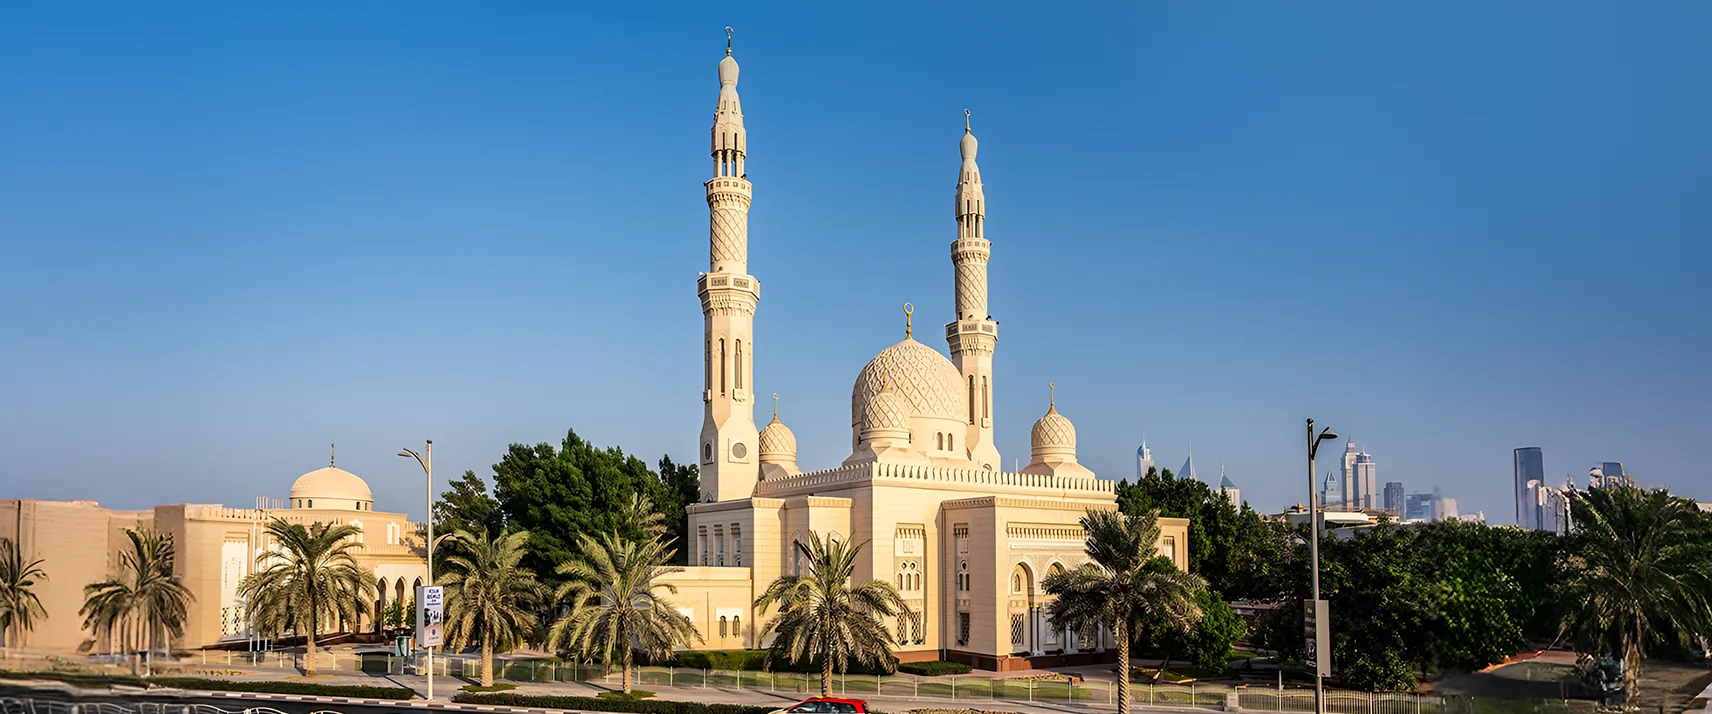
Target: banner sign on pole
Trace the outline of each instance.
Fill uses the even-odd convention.
[[[1305,643],[1305,663],[1321,677],[1331,676],[1331,658],[1329,601],[1319,600],[1317,601],[1304,601],[1305,619],[1304,629]]]
[[[417,646],[423,648],[434,647],[443,645],[444,618],[443,586],[422,586],[417,589],[417,625],[416,634]]]

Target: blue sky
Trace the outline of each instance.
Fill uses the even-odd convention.
[[[1712,54],[1705,3],[1165,3],[772,5],[378,2],[265,4],[6,3],[0,14],[0,497],[93,498],[120,508],[183,501],[245,505],[325,462],[327,444],[375,489],[380,508],[421,513],[420,475],[394,451],[432,437],[443,477],[488,468],[511,442],[557,441],[567,428],[648,458],[693,456],[700,423],[697,272],[706,268],[707,139],[726,24],[735,27],[754,185],[750,270],[762,281],[755,388],[778,393],[808,469],[831,466],[848,453],[848,389],[865,360],[902,336],[903,301],[930,327],[951,317],[951,208],[963,107],[973,109],[989,206],[992,313],[1001,323],[995,403],[1001,453],[1027,461],[1027,432],[1056,380],[1059,409],[1078,424],[1081,460],[1106,477],[1128,477],[1143,432],[1161,463],[1176,467],[1192,449],[1204,477],[1224,463],[1252,503],[1270,510],[1304,499],[1303,416],[1337,428],[1375,455],[1380,479],[1458,497],[1463,509],[1511,520],[1510,449],[1541,445],[1552,478],[1620,459],[1643,480],[1712,501],[1703,445],[1712,431],[1712,293],[1704,274],[1712,252]]]

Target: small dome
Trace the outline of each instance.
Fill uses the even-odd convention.
[[[727,54],[720,62],[718,66],[718,72],[719,80],[721,85],[734,85],[737,83],[739,74],[739,65],[731,55]]]
[[[1076,436],[1075,429],[1071,421],[1057,412],[1054,404],[1046,414],[1035,423],[1031,431],[1031,447],[1035,450],[1046,448],[1056,448],[1074,450],[1076,445]]]
[[[775,417],[759,434],[759,455],[761,459],[768,460],[772,457],[781,457],[789,461],[795,461],[797,450],[797,443],[793,432]]]
[[[971,161],[976,159],[978,147],[978,141],[970,131],[966,131],[960,142],[960,151],[962,159],[966,161]]]
[[[907,431],[910,427],[910,404],[888,386],[881,391],[873,395],[864,406],[865,421],[864,431],[884,429],[902,430]]]
[[[868,363],[859,374],[852,392],[852,425],[859,427],[865,423],[865,404],[884,390],[888,381],[895,397],[905,404],[904,417],[915,415],[966,421],[967,400],[961,373],[948,359],[932,348],[907,337],[906,339],[883,350]]]
[[[364,480],[354,474],[336,467],[330,466],[309,472],[299,477],[292,486],[289,495],[291,499],[325,499],[328,506],[343,505],[347,502],[372,502],[372,492]]]

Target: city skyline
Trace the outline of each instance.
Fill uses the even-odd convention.
[[[67,7],[0,8],[0,62],[40,69],[0,80],[15,111],[0,116],[0,234],[18,237],[0,274],[0,325],[15,346],[0,357],[0,390],[13,397],[0,425],[6,498],[95,498],[118,509],[174,501],[242,505],[322,461],[328,441],[385,501],[415,505],[418,481],[393,455],[400,446],[435,439],[442,485],[468,468],[486,476],[509,443],[557,442],[568,428],[648,460],[693,461],[698,351],[694,303],[680,288],[698,269],[692,257],[707,221],[697,193],[709,110],[700,93],[733,25],[758,134],[747,165],[759,192],[752,225],[770,310],[756,316],[756,333],[797,337],[757,346],[755,392],[777,393],[807,460],[830,461],[848,441],[840,415],[855,359],[897,340],[904,301],[937,318],[953,313],[942,273],[954,142],[968,107],[982,140],[994,251],[992,315],[1006,323],[994,371],[1008,391],[993,415],[1000,450],[1020,455],[1056,381],[1058,406],[1076,415],[1082,462],[1107,479],[1127,478],[1141,432],[1169,464],[1195,451],[1223,462],[1256,508],[1275,511],[1302,500],[1302,417],[1357,436],[1398,482],[1439,485],[1473,511],[1503,514],[1513,496],[1497,477],[1518,443],[1543,447],[1547,481],[1617,457],[1645,483],[1704,500],[1705,470],[1680,447],[1712,428],[1698,356],[1712,350],[1711,301],[1691,269],[1708,257],[1699,170],[1712,163],[1706,99],[1686,95],[1712,64],[1684,20],[1647,34],[1586,7],[1537,16],[1511,9],[1363,9],[1261,8],[1240,20],[1200,8],[1129,8],[1040,19],[1024,5],[995,6],[974,20],[956,8],[921,8],[882,24],[873,10],[694,11],[637,24],[624,9],[297,8],[134,8],[109,4],[109,24]],[[1577,276],[1606,271],[1644,273],[1649,290],[1586,291]],[[1584,53],[1589,27],[1611,35],[1610,53]],[[1585,350],[1589,333],[1632,350]],[[875,250],[909,257],[898,265],[870,263]],[[825,277],[846,265],[871,266],[861,277]],[[883,180],[854,164],[884,160]]]

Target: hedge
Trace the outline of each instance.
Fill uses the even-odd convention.
[[[560,709],[627,713],[632,714],[768,714],[778,707],[647,699],[636,700],[574,696],[545,696],[508,693],[459,693],[452,698],[455,703],[517,707],[539,709]]]
[[[714,650],[677,653],[674,660],[667,665],[694,669],[787,672],[814,674],[819,675],[821,668],[818,662],[798,664],[779,658],[774,658],[771,668],[767,666],[768,649],[739,649],[735,650]],[[888,673],[879,668],[853,662],[844,674],[855,675],[875,675]]]
[[[923,676],[934,676],[968,674],[973,668],[965,664],[943,661],[928,661],[904,663],[898,665],[898,670],[904,673]]]
[[[408,700],[417,696],[412,689],[395,686],[332,685],[287,681],[250,681],[222,680],[182,677],[157,677],[147,680],[151,685],[194,690],[230,691],[369,699]]]
[[[115,684],[140,687],[163,687],[207,691],[228,691],[371,699],[408,700],[415,697],[414,691],[408,688],[393,686],[326,685],[301,682],[279,681],[244,681],[181,677],[162,677],[144,678],[122,675],[49,672],[20,672],[0,671],[0,677],[19,679],[44,679],[84,685],[111,686]]]

